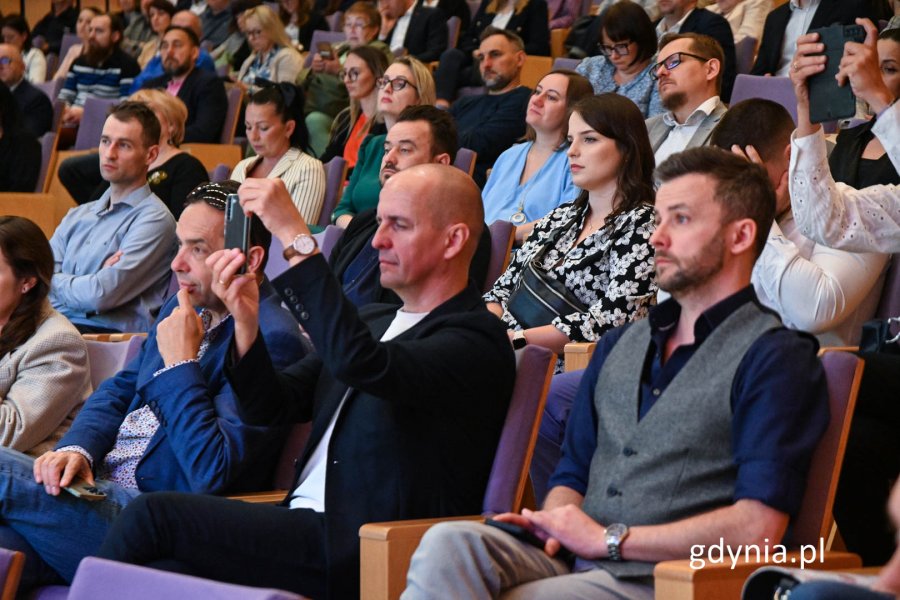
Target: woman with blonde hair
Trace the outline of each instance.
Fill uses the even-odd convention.
[[[259,89],[256,85],[256,79],[262,79],[277,83],[283,82],[294,83],[302,69],[302,57],[294,47],[278,15],[265,4],[244,12],[243,16],[246,36],[252,51],[251,55],[245,60],[238,74],[237,82],[252,93]]]
[[[434,105],[436,98],[434,80],[428,67],[414,57],[406,56],[394,61],[376,82],[378,93],[378,120],[383,121],[385,128],[389,131],[405,107],[416,105]],[[332,216],[332,220],[340,227],[347,227],[355,215],[362,211],[376,206],[381,187],[380,172],[386,134],[368,136],[360,148],[357,164],[341,199]]]

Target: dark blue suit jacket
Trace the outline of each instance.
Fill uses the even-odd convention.
[[[347,392],[352,388],[335,424],[328,451],[325,503],[329,598],[355,598],[359,592],[359,527],[366,522],[480,513],[488,477],[513,386],[515,371],[513,354],[503,323],[487,310],[478,290],[472,285],[430,312],[421,322],[388,342],[379,341],[397,313],[397,305],[370,305],[359,311],[343,297],[340,285],[321,256],[315,256],[290,269],[273,283],[311,338],[317,352],[277,376],[259,339],[229,374],[248,421],[263,424],[290,420],[313,421],[310,439],[297,466],[298,478]]]
[[[34,136],[38,139],[52,128],[53,109],[52,104],[47,95],[23,78],[14,91],[13,95],[24,118],[25,124]]]
[[[184,139],[184,143],[218,143],[228,107],[224,85],[216,73],[195,67],[186,78],[178,92],[177,96],[184,102],[188,110]],[[155,88],[165,89],[171,79],[170,75],[164,75],[145,82],[142,87],[146,89]]]
[[[139,489],[144,492],[168,490],[213,493],[259,489],[271,484],[272,468],[284,441],[284,428],[276,425],[250,426],[240,418],[236,397],[224,374],[225,359],[233,333],[233,319],[222,323],[200,362],[176,367],[154,377],[154,373],[164,366],[157,347],[156,327],[179,303],[173,296],[163,307],[138,356],[118,374],[104,382],[88,399],[68,432],[57,444],[57,448],[75,445],[85,449],[94,459],[94,468],[114,446],[121,423],[129,413],[146,405],[154,412],[160,424],[137,467],[136,476]],[[305,346],[296,321],[281,307],[279,298],[271,292],[260,304],[262,330],[277,365],[285,366],[303,358]]]

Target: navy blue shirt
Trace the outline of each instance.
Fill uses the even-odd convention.
[[[796,514],[802,501],[810,458],[829,420],[827,388],[823,369],[816,355],[818,344],[813,336],[781,327],[768,331],[753,343],[739,364],[731,390],[733,456],[738,469],[733,500],[753,499],[792,516]],[[749,286],[706,310],[695,323],[693,344],[678,346],[666,362],[661,361],[665,345],[680,318],[681,306],[672,298],[650,309],[651,343],[643,360],[640,395],[636,408],[641,419],[651,410],[668,385],[712,331],[746,301],[759,305],[755,292]],[[586,492],[591,462],[597,443],[597,414],[594,408],[594,392],[599,374],[607,357],[628,325],[608,332],[602,337],[581,381],[567,425],[562,458],[548,485],[569,487],[582,495]]]

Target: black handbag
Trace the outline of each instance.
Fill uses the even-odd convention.
[[[538,253],[525,267],[514,290],[507,303],[507,309],[523,329],[527,329],[551,324],[554,319],[562,315],[577,312],[587,312],[588,307],[572,294],[570,290],[551,273],[541,267],[540,262],[544,255],[555,243],[557,239],[549,239]],[[564,227],[559,230],[564,233],[568,228]]]
[[[900,324],[900,318],[891,318],[887,319],[867,321],[862,327],[859,349],[860,354],[871,353],[877,353],[895,355],[900,355],[900,333],[895,333],[892,330],[892,325]]]

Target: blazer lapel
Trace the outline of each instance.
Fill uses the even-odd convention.
[[[686,148],[692,148],[702,146],[706,144],[713,130],[718,123],[722,116],[726,111],[725,107],[720,101],[711,113],[703,120],[691,139]]]

